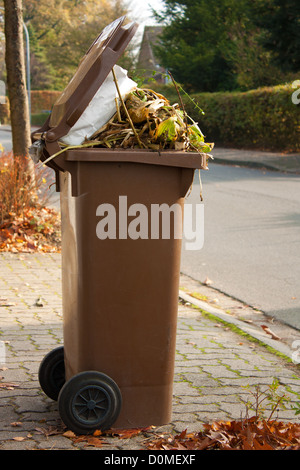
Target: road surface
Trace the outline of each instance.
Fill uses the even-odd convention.
[[[10,151],[12,148],[12,134],[10,129],[6,126],[2,127],[0,125],[0,142],[6,151]]]
[[[188,251],[183,248],[181,268],[182,272],[201,282],[208,278],[213,282],[212,287],[233,296],[294,327],[300,329],[300,177],[276,172],[222,165],[210,164],[210,171],[201,171],[204,199],[204,247],[198,251]],[[191,194],[185,203],[199,203],[199,184],[196,179]]]

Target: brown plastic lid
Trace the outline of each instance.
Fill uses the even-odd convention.
[[[54,141],[65,135],[68,131],[76,122],[82,114],[122,54],[137,30],[139,24],[133,23],[124,25],[126,17],[124,16],[114,21],[103,30],[90,47],[82,59],[76,72],[71,80],[54,105],[48,125],[50,129],[48,130],[46,138],[49,141]]]

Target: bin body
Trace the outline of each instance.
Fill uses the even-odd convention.
[[[59,408],[66,424],[79,433],[94,431],[96,426],[122,428],[142,427],[166,424],[171,420],[178,300],[184,198],[193,180],[194,169],[207,169],[206,157],[203,153],[164,150],[152,151],[143,149],[107,148],[61,149],[61,142],[83,115],[136,32],[138,24],[125,22],[125,18],[121,17],[106,27],[87,51],[73,77],[54,105],[50,116],[41,128],[32,135],[33,142],[39,141],[36,156],[55,171],[57,187],[61,194],[62,238],[62,279],[64,346],[62,363],[61,349],[46,356],[40,374],[47,396],[58,397]],[[103,206],[107,209],[108,222],[116,229],[115,238],[108,227],[108,237],[99,230],[104,217]],[[163,208],[162,215],[153,231],[153,206]],[[58,376],[66,381],[60,390],[56,381]],[[92,129],[88,124],[86,133]]]
[[[151,204],[179,205],[183,215],[184,197],[193,180],[194,169],[142,163],[128,162],[90,161],[84,160],[84,155],[80,161],[69,162],[72,167],[72,177],[68,171],[60,173],[61,208],[62,218],[62,268],[64,341],[66,380],[83,371],[94,370],[106,373],[118,384],[122,395],[122,409],[114,428],[141,427],[166,424],[171,418],[174,369],[181,247],[181,239],[176,239],[172,229],[170,239],[151,238]],[[120,196],[126,196],[127,206],[142,204],[147,208],[149,232],[148,239],[119,238],[119,224]],[[116,209],[116,239],[98,239],[96,228],[101,217],[97,216],[97,208],[103,204],[109,204]],[[76,196],[72,195],[72,185],[76,182]],[[76,151],[68,151],[69,158],[75,155]],[[128,224],[136,218],[128,216]],[[177,220],[180,231],[182,222]],[[88,150],[85,157],[92,153]]]

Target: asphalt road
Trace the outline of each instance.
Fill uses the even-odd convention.
[[[12,135],[11,131],[6,128],[7,127],[1,128],[0,126],[0,142],[6,151],[10,151],[12,148]]]
[[[204,200],[204,247],[198,251],[187,251],[183,242],[182,263],[182,272],[202,282],[207,278],[211,279],[213,287],[253,306],[289,325],[300,329],[300,177],[276,172],[222,165],[210,164],[210,170],[201,172]],[[196,178],[191,194],[185,202],[194,204],[199,203],[199,183]]]

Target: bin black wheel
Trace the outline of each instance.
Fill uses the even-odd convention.
[[[116,383],[108,375],[95,371],[85,371],[74,376],[64,384],[59,394],[58,403],[61,418],[65,425],[76,434],[88,434],[92,433],[96,430],[102,430],[109,429],[116,420],[120,412],[122,403],[121,393]]]
[[[65,382],[65,375],[64,352],[64,347],[62,346],[54,349],[46,355],[40,365],[38,375],[40,385],[42,389],[48,397],[56,401],[58,397],[60,391]]]

